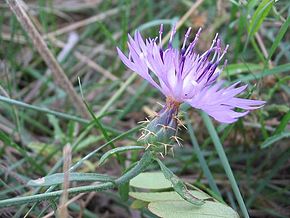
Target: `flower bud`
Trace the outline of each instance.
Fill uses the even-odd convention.
[[[177,121],[177,117],[178,113],[179,103],[171,100],[167,98],[166,104],[154,119],[150,121],[146,127],[142,129],[142,134],[139,140],[142,143],[149,149],[155,152],[161,153],[166,155],[168,149],[173,147],[171,144],[173,138],[176,137],[178,124]]]

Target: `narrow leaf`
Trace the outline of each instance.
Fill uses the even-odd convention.
[[[290,23],[290,16],[288,16],[287,20],[285,22],[281,27],[270,49],[269,53],[268,60],[270,60],[275,51],[282,39],[286,32],[289,27]]]
[[[272,8],[274,1],[275,0],[263,0],[259,5],[257,9],[254,13],[250,23],[249,30],[249,38],[250,38],[258,31],[264,20],[270,11],[271,7]]]
[[[69,176],[69,181],[92,181],[96,181],[105,182],[112,181],[115,179],[112,177],[107,175],[94,173],[70,173]],[[62,184],[64,180],[64,173],[58,173],[51,175],[34,180],[30,180],[27,185],[32,186],[48,186]]]
[[[284,138],[289,138],[290,136],[290,132],[283,132],[281,133],[280,133],[276,135],[274,135],[268,138],[262,143],[260,147],[262,148],[266,148],[275,143],[279,141]]]
[[[102,156],[99,161],[98,164],[99,166],[103,164],[108,158],[115,154],[117,154],[123,152],[135,150],[141,150],[145,148],[142,146],[125,146],[123,147],[119,147],[112,149],[108,151],[103,155]]]
[[[204,204],[204,201],[199,199],[193,195],[192,194],[187,188],[185,184],[174,174],[158,159],[156,159],[166,179],[168,179],[172,184],[174,189],[183,199],[192,204],[196,206],[200,206]]]

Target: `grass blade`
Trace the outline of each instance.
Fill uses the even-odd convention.
[[[209,183],[210,188],[222,199],[221,194],[218,188],[211,172],[203,155],[199,145],[196,138],[192,127],[190,123],[189,118],[187,113],[184,114],[187,126],[187,129],[189,133],[193,147],[194,151],[196,154],[199,161],[201,167]]]
[[[213,141],[214,145],[227,176],[229,180],[234,193],[239,205],[244,217],[249,218],[249,215],[245,204],[243,198],[241,194],[235,178],[232,171],[228,160],[222,145],[215,129],[208,115],[203,112],[201,114],[204,122]]]

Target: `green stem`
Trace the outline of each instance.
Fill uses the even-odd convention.
[[[101,184],[85,186],[80,187],[70,188],[67,190],[69,194],[75,194],[94,191],[102,191],[113,188],[130,181],[133,178],[145,170],[151,163],[153,159],[151,153],[148,151],[144,153],[144,154],[138,163],[131,169],[113,182],[106,182]],[[9,199],[1,200],[0,203],[0,208],[18,205],[23,204],[32,203],[40,201],[49,200],[53,198],[61,196],[63,192],[63,190],[57,190],[59,191],[54,191],[52,192],[33,195],[31,196],[17,197]]]
[[[138,163],[131,169],[127,172],[121,177],[115,180],[115,182],[117,185],[121,185],[129,181],[136,176],[141,173],[152,163],[153,159],[152,154],[149,152],[151,151],[146,151]]]
[[[214,145],[227,176],[229,180],[234,193],[242,212],[245,218],[249,218],[249,215],[242,196],[232,171],[226,155],[222,145],[220,141],[216,131],[208,115],[203,112],[201,114],[205,124],[213,141]]]
[[[63,190],[58,190],[60,191],[54,191],[52,192],[39,194],[31,196],[17,197],[9,199],[1,200],[0,203],[0,208],[5,207],[13,206],[21,204],[31,203],[41,201],[48,200],[57,197],[61,196],[63,192]],[[103,191],[107,189],[112,188],[115,186],[112,182],[106,182],[106,183],[95,185],[79,187],[72,188],[68,189],[68,193],[70,194],[74,194],[86,192],[95,191]]]

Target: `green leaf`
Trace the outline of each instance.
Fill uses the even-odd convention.
[[[130,186],[137,188],[150,189],[158,190],[159,189],[165,189],[172,188],[172,186],[171,182],[167,180],[164,176],[162,172],[158,171],[160,172],[148,172],[142,173],[137,176],[130,181]]]
[[[269,53],[268,60],[270,60],[275,51],[282,39],[286,32],[289,27],[290,23],[290,16],[288,16],[287,20],[285,22],[281,27],[270,49]]]
[[[248,32],[249,32],[249,38],[250,38],[258,31],[264,20],[270,11],[273,5],[274,1],[275,0],[263,0],[259,5],[256,11],[255,11],[251,20]]]
[[[174,191],[171,191],[167,192],[129,192],[129,195],[134,198],[140,200],[147,202],[159,201],[180,200],[184,200]],[[190,190],[190,193],[197,198],[205,200],[206,199],[210,199],[214,200],[212,197],[203,192],[194,190]]]
[[[288,72],[290,69],[290,64],[288,63],[286,64],[280,65],[275,67],[271,69],[267,69],[262,71],[259,73],[255,74],[251,74],[241,77],[234,81],[233,82],[233,83],[239,81],[245,82],[253,80],[257,80],[265,77],[271,75],[277,75],[279,74]]]
[[[158,159],[156,159],[166,179],[168,179],[172,184],[175,191],[185,200],[196,206],[200,206],[204,204],[204,201],[195,197],[195,196],[191,194],[191,193],[187,188],[185,184],[174,174]]]
[[[280,122],[279,126],[277,127],[274,133],[275,134],[283,132],[290,120],[290,111],[285,115],[284,115]]]
[[[148,206],[148,203],[140,200],[134,200],[131,205],[131,208],[136,209],[140,209]]]
[[[178,217],[187,218],[215,218],[238,218],[239,216],[236,211],[229,207],[221,203],[217,202],[206,201],[201,207],[197,207],[185,201],[157,201],[149,203],[148,208],[151,212],[160,217],[167,218],[174,218]]]
[[[220,160],[225,171],[233,191],[238,202],[244,217],[249,217],[249,215],[243,198],[240,191],[233,173],[229,163],[228,159],[221,143],[220,139],[212,122],[209,117],[205,112],[201,112],[202,117],[205,124],[211,137],[216,150],[218,154]]]
[[[59,120],[53,115],[51,114],[49,114],[47,115],[49,123],[53,126],[54,132],[54,136],[56,141],[62,141],[65,137],[65,135],[62,130],[59,124]]]
[[[128,200],[129,196],[129,182],[125,183],[124,183],[118,186],[118,191],[120,195],[121,199],[121,200],[126,202]]]
[[[145,148],[142,146],[125,146],[123,147],[118,147],[110,150],[105,153],[100,159],[98,163],[99,166],[103,164],[105,161],[106,160],[111,156],[115,154],[117,154],[121,152],[124,152],[134,150],[141,150]]]
[[[189,119],[189,117],[187,113],[185,113],[184,117],[185,119],[187,128],[191,141],[192,142],[194,151],[199,161],[201,167],[209,183],[209,185],[213,192],[221,198],[222,198],[219,190],[217,186],[213,176],[206,161],[203,153],[201,150],[196,137],[194,133],[194,131]]]
[[[98,181],[105,182],[112,181],[115,179],[112,177],[107,175],[94,173],[69,173],[69,181]],[[64,180],[64,173],[57,173],[52,175],[51,175],[34,180],[30,180],[27,185],[32,186],[49,186],[53,185],[62,184]]]
[[[248,63],[240,63],[236,64],[231,64],[226,67],[225,70],[229,76],[231,76],[247,72],[253,72],[264,69],[263,68],[263,66],[258,64]]]
[[[280,133],[276,135],[270,137],[262,143],[260,147],[262,148],[266,148],[275,143],[284,138],[286,138],[290,137],[290,132],[283,132],[281,133]]]

